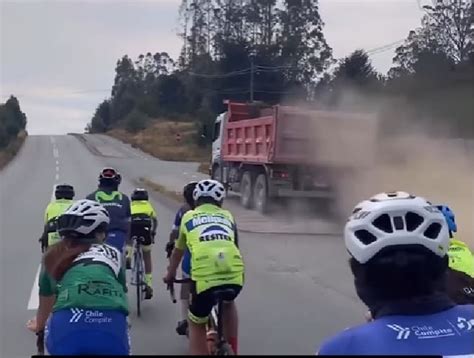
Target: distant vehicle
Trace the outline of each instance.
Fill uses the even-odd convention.
[[[369,162],[374,150],[367,142],[367,133],[376,130],[375,117],[340,112],[314,111],[281,105],[267,106],[261,103],[244,103],[225,101],[228,110],[216,118],[213,132],[212,159],[210,167],[210,176],[224,183],[227,189],[240,194],[241,205],[247,208],[255,208],[262,213],[267,213],[271,199],[284,197],[313,199],[319,203],[333,204],[338,193],[338,183],[342,177],[347,177],[353,167]],[[342,134],[348,134],[345,141]]]

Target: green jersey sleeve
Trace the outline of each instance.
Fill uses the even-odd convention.
[[[39,294],[42,296],[52,296],[56,294],[57,292],[56,285],[56,281],[48,274],[44,268],[43,267],[40,274],[39,283]]]

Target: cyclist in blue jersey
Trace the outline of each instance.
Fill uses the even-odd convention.
[[[123,253],[124,249],[126,243],[130,243],[129,237],[130,231],[131,205],[128,196],[118,190],[121,180],[121,175],[113,168],[104,168],[99,175],[99,185],[97,190],[87,196],[87,199],[101,203],[108,211],[110,218],[109,230],[106,243],[117,248]]]
[[[474,305],[456,305],[448,296],[446,289],[448,262],[449,236],[447,224],[443,215],[436,206],[432,205],[424,199],[404,192],[392,192],[379,194],[358,204],[349,218],[344,230],[344,235],[346,247],[351,256],[350,263],[358,296],[368,307],[372,316],[371,322],[347,329],[322,344],[318,353],[322,355],[441,355],[445,356],[474,354]]]
[[[193,192],[197,184],[198,183],[194,181],[187,184],[183,189],[184,205],[180,208],[176,214],[172,229],[170,235],[170,239],[167,245],[166,250],[169,256],[174,247],[174,243],[178,237],[179,229],[181,224],[181,220],[185,212],[195,208],[193,196]],[[187,335],[188,321],[187,322],[190,296],[190,284],[185,283],[181,285],[180,299],[181,301],[181,319],[177,325],[176,332],[180,335]],[[185,250],[181,266],[183,278],[189,278],[191,270],[191,256],[189,250]]]

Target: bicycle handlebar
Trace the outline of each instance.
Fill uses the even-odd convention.
[[[171,291],[170,292],[170,296],[173,303],[176,303],[177,301],[175,295],[174,287],[174,283],[182,283],[180,284],[191,282],[191,280],[190,278],[186,278],[178,279],[175,278],[171,283],[167,283],[167,290]]]
[[[36,333],[37,338],[36,343],[38,355],[43,356],[44,354],[44,330],[42,330]]]

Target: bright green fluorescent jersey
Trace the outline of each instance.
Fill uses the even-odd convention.
[[[466,243],[454,238],[450,240],[450,244],[448,252],[449,260],[449,267],[454,270],[462,272],[471,277],[474,278],[474,257]]]
[[[128,303],[126,291],[126,278],[124,269],[122,266],[122,257],[119,251],[115,248],[105,244],[93,244],[89,250],[78,256],[59,282],[56,282],[43,270],[40,277],[39,290],[40,295],[47,296],[57,295],[56,301],[53,310],[54,311],[70,308],[76,308],[116,310],[123,311],[128,314]]]
[[[67,199],[57,199],[57,200],[50,202],[47,207],[45,211],[45,219],[44,217],[45,224],[55,219],[61,215],[71,206],[74,201]],[[56,243],[60,240],[59,234],[56,231],[48,233],[48,247]]]
[[[232,284],[243,285],[244,263],[239,249],[236,244],[236,227],[232,214],[228,211],[211,204],[205,204],[187,212],[183,216],[181,223],[179,237],[175,244],[177,248],[183,250],[187,247],[190,251],[191,255],[191,277],[196,283],[196,289],[198,293],[213,287],[225,284]]]

